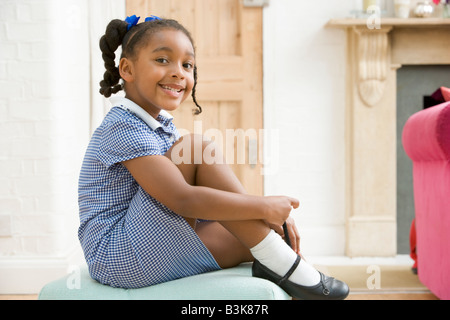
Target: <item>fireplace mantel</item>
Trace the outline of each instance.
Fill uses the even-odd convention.
[[[438,27],[443,27],[447,26],[450,27],[450,19],[438,18],[410,18],[406,19],[394,18],[380,18],[380,26],[403,27],[417,28]],[[346,18],[342,19],[334,19],[330,20],[327,24],[328,27],[342,27],[344,28],[356,26],[360,26],[367,27],[367,19],[359,19]]]
[[[450,65],[450,19],[429,18],[425,19],[414,18],[406,19],[385,18],[380,20],[376,28],[367,24],[367,19],[335,19],[328,21],[326,28],[343,28],[347,32],[346,85],[346,236],[346,254],[351,257],[360,256],[392,256],[397,254],[396,182],[396,136],[397,70],[404,65]]]

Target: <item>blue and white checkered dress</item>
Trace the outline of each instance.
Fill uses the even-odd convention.
[[[92,137],[83,162],[79,182],[80,225],[78,234],[92,278],[100,282],[114,287],[131,288],[143,287],[197,274],[220,269],[214,258],[185,219],[178,215],[156,200],[141,188],[121,162],[139,157],[153,155],[164,155],[179,137],[178,132],[167,113],[161,113],[157,121],[130,100],[123,98],[116,98],[114,105]]]

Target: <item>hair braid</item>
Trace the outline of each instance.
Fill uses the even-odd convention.
[[[194,114],[197,115],[201,113],[202,113],[202,108],[198,103],[196,97],[197,76],[197,66],[194,66],[194,84],[191,95],[194,103],[196,105],[197,109],[198,110],[194,110]]]
[[[100,47],[106,70],[104,74],[103,79],[100,83],[100,93],[106,97],[110,97],[112,94],[116,93],[122,89],[122,85],[118,84],[121,78],[118,67],[116,66],[115,59],[116,57],[115,52],[122,43],[124,37],[127,32],[127,22],[118,19],[114,19],[109,23],[106,29],[105,35],[100,38]]]

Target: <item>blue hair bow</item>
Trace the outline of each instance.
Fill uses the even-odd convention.
[[[146,18],[145,21],[145,22],[150,21],[156,20],[160,20],[162,19],[156,16],[152,15],[152,16]]]
[[[125,19],[125,23],[126,22],[128,23],[127,30],[128,31],[134,26],[136,26],[140,18],[135,15],[131,16],[130,16]]]
[[[126,17],[125,22],[129,23],[128,24],[127,29],[128,32],[132,27],[136,26],[140,18],[135,15]],[[145,21],[146,22],[156,20],[160,20],[162,19],[158,17],[153,15],[151,16],[146,18]]]

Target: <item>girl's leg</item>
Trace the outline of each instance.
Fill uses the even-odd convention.
[[[241,242],[218,222],[202,222],[197,224],[197,226],[195,230],[202,241],[214,257],[220,267],[225,269],[233,267],[245,262],[250,262],[254,260],[248,248],[244,246]]]
[[[253,267],[258,276],[279,284],[283,283],[285,290],[295,298],[322,299],[344,299],[348,293],[348,286],[340,281],[322,275],[302,259],[298,259],[297,254],[274,232],[261,220],[246,220],[242,221],[231,221],[216,223],[209,223],[198,228],[197,232],[199,236],[216,259],[220,266],[224,268],[233,266],[245,261],[253,260],[252,256],[259,261]],[[203,162],[199,164],[180,164],[178,167],[189,184],[200,185],[231,192],[244,193],[244,189],[227,164],[208,164]],[[183,143],[184,147],[194,151],[193,136],[188,136],[178,141],[176,145]],[[173,148],[165,155],[172,159]],[[209,145],[204,141],[202,151]]]
[[[213,255],[220,266],[224,268],[235,266],[243,262],[252,261],[253,257],[249,250],[266,237],[270,230],[264,221],[260,220],[240,221],[214,222],[200,223],[195,229],[200,238]],[[187,182],[192,185],[199,185],[226,191],[238,193],[246,193],[246,191],[229,166],[224,163],[218,163],[208,164],[202,161],[198,165],[194,163],[194,153],[196,145],[194,145],[195,135],[188,135],[180,139],[176,144],[183,144],[178,146],[177,150],[185,151],[190,149],[191,159],[190,163],[181,163],[177,165]],[[175,145],[165,155],[173,160],[172,156],[183,156],[182,154],[172,155]],[[202,153],[211,142],[202,141]],[[195,226],[194,221],[187,219],[191,226]],[[201,149],[197,147],[197,152]]]

